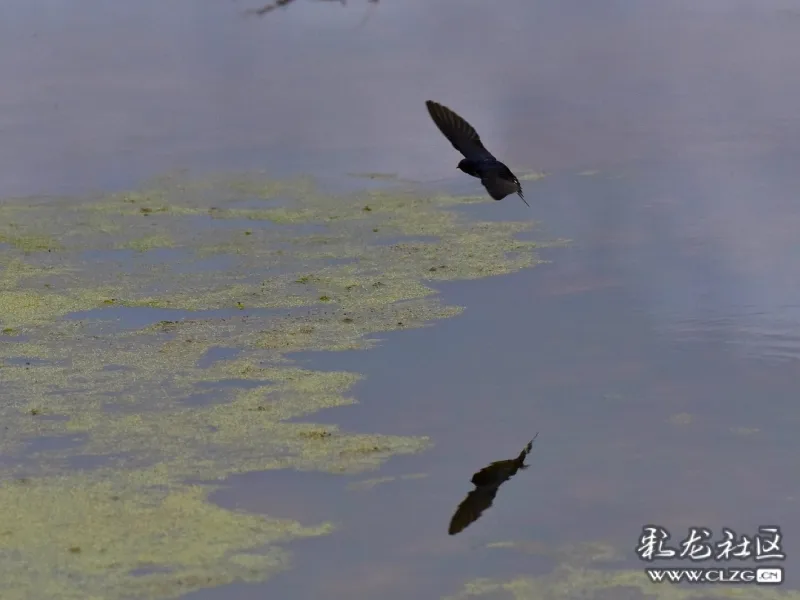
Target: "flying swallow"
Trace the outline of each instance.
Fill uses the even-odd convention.
[[[474,177],[479,178],[491,197],[495,200],[500,200],[513,193],[517,193],[524,203],[529,206],[523,195],[521,184],[517,178],[506,165],[499,161],[484,147],[476,130],[464,119],[447,107],[430,100],[425,103],[432,119],[442,133],[465,158],[460,161],[457,168]]]

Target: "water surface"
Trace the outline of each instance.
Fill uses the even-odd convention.
[[[0,197],[113,191],[137,187],[148,178],[184,167],[194,174],[260,170],[275,178],[310,173],[334,190],[367,186],[349,173],[392,173],[434,192],[481,193],[477,183],[454,170],[458,157],[429,121],[422,104],[428,97],[452,106],[475,125],[488,147],[517,171],[547,171],[545,179],[523,182],[532,210],[512,199],[459,208],[478,219],[537,220],[530,240],[572,240],[540,252],[549,263],[500,277],[435,284],[446,302],[466,307],[463,314],[426,328],[377,334],[382,342],[368,351],[298,353],[295,357],[304,368],[364,374],[350,393],[359,403],[317,412],[312,420],[355,432],[431,437],[431,448],[385,461],[374,471],[351,476],[281,469],[231,475],[211,498],[221,506],[309,524],[336,523],[336,532],[291,543],[291,567],[263,583],[236,583],[195,592],[186,598],[441,598],[457,594],[477,578],[503,583],[547,574],[572,556],[580,564],[580,543],[603,543],[621,554],[618,566],[641,569],[632,552],[643,524],[659,523],[681,535],[693,525],[753,534],[759,525],[778,524],[785,533],[788,584],[797,586],[792,552],[798,532],[797,393],[800,376],[799,188],[800,78],[793,66],[800,47],[800,14],[789,1],[634,2],[630,1],[382,2],[376,6],[299,1],[259,19],[243,19],[244,2],[69,3],[52,0],[40,3],[9,2],[0,25],[0,132]],[[471,474],[494,460],[514,457],[536,431],[540,432],[527,469],[502,486],[492,509],[458,536],[447,536],[448,521],[470,487]],[[535,596],[520,584],[486,597],[571,598],[576,594],[543,585]],[[151,263],[122,254],[93,258],[149,269]],[[38,452],[55,453],[72,438],[42,437]],[[668,592],[645,585],[630,597]],[[352,484],[372,478],[396,478],[373,486]],[[141,313],[127,325],[142,328]]]

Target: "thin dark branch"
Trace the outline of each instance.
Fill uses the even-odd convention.
[[[273,11],[278,8],[285,7],[296,0],[274,0],[274,1],[257,9],[248,9],[245,14],[258,16],[262,16]],[[321,1],[332,1],[337,2],[345,6],[346,4],[346,0],[318,0]],[[380,0],[366,0],[370,4],[377,4]]]
[[[246,14],[261,16],[270,12],[274,10],[279,7],[283,7],[289,4],[295,0],[275,0],[273,3],[265,5],[258,9],[251,9],[246,11]]]

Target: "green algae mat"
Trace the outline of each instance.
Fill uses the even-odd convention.
[[[263,581],[289,565],[288,541],[333,533],[335,522],[302,523],[224,509],[207,500],[216,485],[233,473],[285,469],[354,474],[376,468],[393,455],[423,451],[430,439],[345,431],[313,419],[317,410],[356,403],[348,392],[362,374],[301,369],[291,358],[291,352],[369,349],[379,332],[421,327],[457,315],[463,308],[442,303],[431,283],[504,274],[535,265],[534,244],[515,235],[531,229],[531,222],[475,222],[454,208],[486,199],[428,195],[405,188],[334,195],[321,192],[310,180],[273,181],[252,174],[193,180],[180,176],[164,177],[137,191],[75,198],[25,198],[0,200],[0,412],[0,577],[3,600],[64,599],[168,598],[236,581]]]
[[[455,209],[462,205],[487,202],[485,198],[426,195],[411,187],[338,195],[324,194],[309,180],[273,181],[252,175],[193,180],[178,176],[165,177],[138,191],[78,198],[24,198],[0,200],[0,524],[0,577],[3,600],[168,598],[237,581],[260,582],[290,566],[289,541],[334,533],[336,522],[300,522],[226,509],[207,500],[229,474],[280,469],[356,474],[378,469],[390,456],[424,451],[431,440],[342,430],[313,418],[317,410],[356,403],[349,391],[363,374],[302,369],[291,358],[296,351],[369,350],[380,332],[422,327],[459,314],[463,308],[442,303],[431,283],[511,273],[536,264],[535,245],[516,236],[531,229],[532,222],[476,222]],[[488,551],[549,555],[557,566],[546,575],[470,581],[448,599],[583,600],[740,598],[798,600],[798,592],[749,586],[706,589],[649,585],[642,570],[626,568],[614,548],[590,543],[550,550],[531,542],[489,544]],[[355,490],[383,481],[378,477],[350,484]]]

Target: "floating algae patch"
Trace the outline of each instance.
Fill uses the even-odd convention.
[[[331,532],[331,524],[303,524],[241,514],[212,505],[207,498],[214,485],[234,473],[286,468],[355,475],[377,469],[391,456],[424,451],[429,439],[346,431],[312,419],[317,410],[358,402],[349,392],[361,374],[300,369],[292,359],[292,352],[368,349],[382,331],[422,327],[460,313],[461,307],[443,304],[429,282],[486,277],[536,265],[535,242],[518,239],[533,224],[513,222],[475,222],[454,209],[477,199],[423,194],[411,188],[334,196],[319,191],[309,179],[275,181],[253,176],[219,177],[198,182],[171,175],[136,191],[95,197],[10,200],[0,203],[0,232],[8,242],[0,247],[0,330],[7,332],[0,347],[0,415],[4,428],[0,443],[0,561],[6,599],[69,598],[164,598],[233,581],[263,580],[290,563],[285,541]],[[36,440],[70,438],[81,442],[53,448]],[[24,240],[56,240],[33,245]]]
[[[758,586],[692,586],[682,587],[667,584],[657,585],[652,584],[643,569],[625,569],[613,564],[622,562],[622,556],[611,547],[603,544],[592,543],[571,545],[556,549],[543,547],[533,550],[540,554],[548,554],[559,560],[558,565],[548,574],[537,576],[522,576],[508,580],[498,580],[482,578],[469,582],[455,595],[449,596],[443,600],[464,600],[472,598],[490,598],[494,600],[695,600],[727,599],[756,600],[800,600],[800,590],[781,590],[774,587]],[[503,547],[514,547],[514,544],[499,544]]]
[[[446,600],[459,600],[471,598],[487,598],[502,600],[700,600],[725,599],[756,600],[800,600],[800,592],[793,590],[781,590],[756,586],[708,588],[682,588],[669,584],[655,585],[650,582],[643,570],[610,571],[562,566],[545,576],[535,577],[522,577],[508,581],[497,581],[489,579],[479,579],[467,584],[460,593],[446,598]]]
[[[547,175],[546,173],[537,171],[529,171],[524,169],[520,169],[515,172],[522,172],[518,177],[520,181],[537,181],[545,178]]]
[[[118,244],[117,247],[121,249],[130,249],[142,252],[156,248],[171,248],[174,244],[173,240],[168,236],[162,233],[149,235],[137,239],[129,240],[122,244]]]
[[[362,491],[371,490],[380,485],[392,482],[413,480],[426,478],[428,475],[425,473],[415,473],[398,476],[392,476],[366,479],[355,482],[348,485],[348,489],[354,491]]]
[[[4,598],[153,598],[174,597],[196,589],[238,581],[258,581],[284,568],[290,557],[277,544],[284,541],[330,533],[331,525],[304,527],[292,521],[249,515],[219,508],[207,501],[209,488],[194,486],[172,486],[167,489],[146,489],[122,475],[111,482],[99,482],[73,475],[20,482],[7,482],[0,486],[0,556],[0,571]]]
[[[373,173],[367,172],[365,173],[350,173],[349,175],[352,177],[368,179],[389,180],[393,181],[400,179],[397,173],[383,173],[375,172]]]

